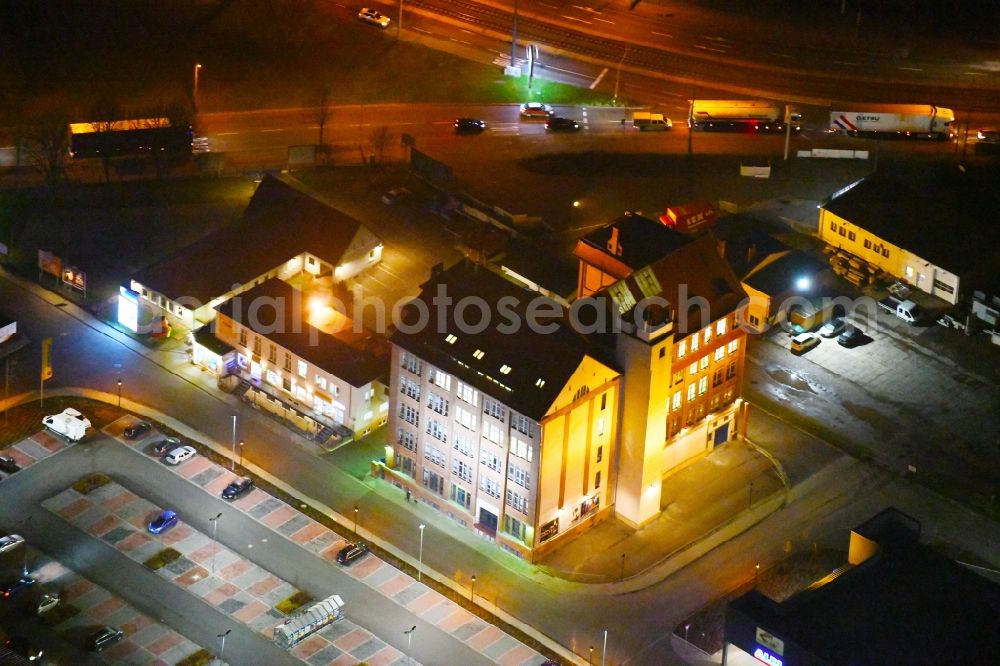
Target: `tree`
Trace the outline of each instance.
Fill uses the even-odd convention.
[[[324,85],[320,90],[318,104],[316,111],[316,119],[319,129],[318,145],[322,148],[324,144],[324,132],[325,126],[332,113],[331,102],[331,90],[328,85]]]
[[[377,163],[382,166],[384,159],[384,153],[386,149],[395,137],[388,126],[382,126],[372,130],[369,136],[370,142],[377,156]]]
[[[114,123],[121,118],[122,112],[116,100],[106,96],[99,99],[91,109],[91,126],[95,133],[104,133],[105,140],[111,135],[108,134],[114,127]],[[110,182],[110,146],[103,140],[100,150],[105,182]]]
[[[43,176],[48,185],[53,187],[65,178],[64,161],[69,149],[68,112],[61,108],[56,108],[38,117],[36,122],[26,129],[26,152],[31,163]]]

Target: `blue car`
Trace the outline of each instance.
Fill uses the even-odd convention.
[[[164,510],[154,519],[148,525],[148,531],[153,534],[162,534],[177,524],[178,520],[177,514],[173,511],[169,510]]]
[[[0,585],[0,597],[7,599],[14,596],[28,588],[36,582],[36,580],[30,576],[26,576],[14,581],[10,581]]]

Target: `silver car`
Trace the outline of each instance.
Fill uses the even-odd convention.
[[[21,536],[17,534],[12,534],[0,537],[0,554],[5,553],[14,549],[24,543],[25,539]]]

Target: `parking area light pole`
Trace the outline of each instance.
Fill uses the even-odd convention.
[[[212,563],[212,575],[215,576],[215,558],[217,547],[217,527],[219,519],[223,516],[220,511],[217,515],[209,519],[213,526],[213,534]]]
[[[422,581],[421,580],[422,574],[422,560],[423,542],[425,526],[424,524],[419,524],[420,536],[419,554],[418,563],[418,582]]]
[[[231,633],[232,629],[227,629],[224,633],[218,634],[217,637],[221,639],[221,643],[219,659],[220,663],[224,663],[224,659],[225,641],[226,637]]]
[[[233,471],[235,471],[235,460],[236,438],[236,434],[237,416],[233,414],[232,421],[232,438],[233,460]]]
[[[118,393],[117,396],[118,398],[117,405],[120,409],[121,406],[122,392],[123,381],[119,378],[117,381],[117,389]]]
[[[475,587],[476,581],[476,577],[474,574],[471,578],[471,590],[470,599],[474,604]]]
[[[241,469],[243,467],[244,453],[244,441],[241,440],[239,443],[239,447],[240,465]]]
[[[407,637],[407,658],[409,663],[412,663],[411,649],[412,639],[412,635],[416,628],[416,624],[408,630],[404,631],[404,633]]]
[[[194,65],[193,82],[193,93],[192,98],[194,110],[197,114],[198,108],[198,95],[199,73],[202,65],[197,63]]]
[[[354,512],[354,532],[357,537],[358,534],[357,529],[358,523],[359,507],[355,506],[353,510]]]

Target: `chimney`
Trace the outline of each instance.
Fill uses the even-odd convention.
[[[607,249],[613,256],[621,256],[622,252],[618,237],[619,235],[619,228],[616,226],[612,226],[611,231],[611,236],[607,244]]]

